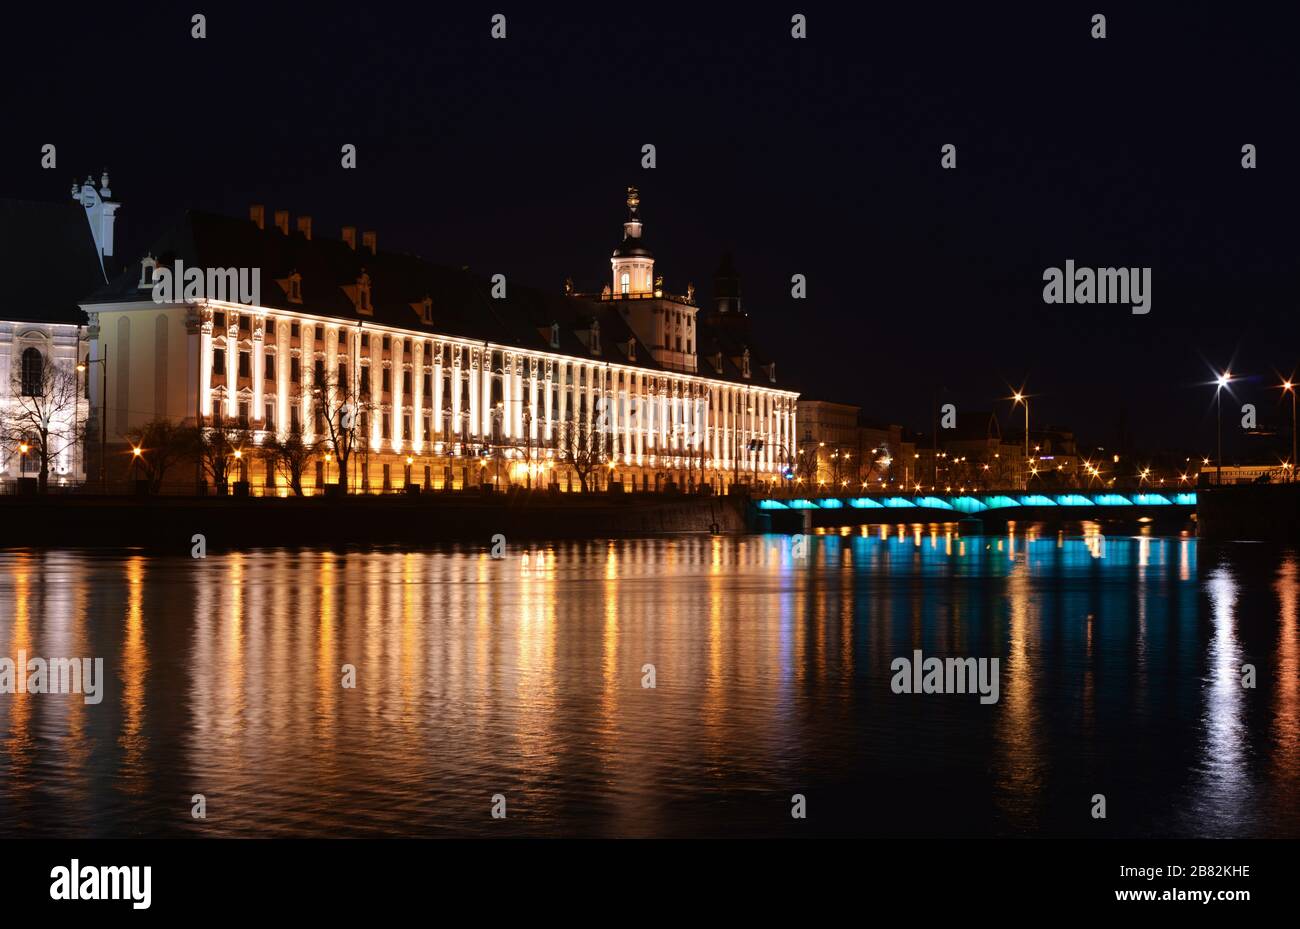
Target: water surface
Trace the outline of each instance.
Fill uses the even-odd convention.
[[[877,835],[1300,836],[1300,571],[1295,553],[1252,544],[1211,547],[1192,538],[1027,534],[961,539],[943,527],[885,526],[811,536],[804,559],[789,536],[625,540],[534,545],[494,561],[485,546],[418,551],[257,550],[198,559],[130,553],[0,551],[0,656],[103,656],[107,679],[100,705],[72,695],[0,694],[0,836]],[[975,694],[894,694],[890,662],[919,648],[927,656],[998,657],[1000,700],[984,706]],[[805,796],[807,820],[791,819],[792,795]],[[1106,795],[1107,819],[1091,818],[1092,796]],[[507,819],[492,819],[493,794],[505,795]],[[191,817],[193,795],[205,795],[207,819]],[[1244,664],[1255,666],[1256,687],[1241,686]],[[342,687],[345,664],[355,667],[355,688]]]

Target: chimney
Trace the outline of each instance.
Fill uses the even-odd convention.
[[[369,249],[373,255],[377,255],[377,243],[375,231],[366,231],[362,233],[363,247]]]
[[[249,216],[251,221],[256,225],[259,230],[264,230],[265,212],[264,204],[251,204],[249,211]]]
[[[274,214],[274,223],[283,235],[288,235],[289,229],[289,213],[285,210],[277,210]]]
[[[356,227],[352,226],[346,226],[342,228],[342,239],[354,252],[356,249]]]
[[[297,228],[307,241],[311,241],[312,224],[312,220],[310,216],[303,216],[298,218],[297,223]]]

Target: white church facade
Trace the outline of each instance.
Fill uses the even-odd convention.
[[[72,185],[70,200],[61,203],[0,199],[0,259],[7,284],[0,301],[0,491],[12,490],[22,479],[38,480],[44,462],[48,487],[74,487],[85,481],[87,470],[85,432],[89,418],[88,381],[97,375],[97,366],[89,363],[90,346],[85,317],[77,303],[104,285],[117,270],[113,263],[115,215],[120,205],[112,200],[107,171],[96,186],[93,177]]]

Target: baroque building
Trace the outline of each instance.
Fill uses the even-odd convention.
[[[188,211],[140,260],[84,304],[96,358],[107,354],[106,390],[91,380],[92,406],[107,419],[110,475],[120,477],[131,450],[126,436],[154,419],[239,430],[239,475],[260,491],[285,492],[285,481],[255,453],[268,437],[299,436],[319,452],[304,481],[309,490],[337,482],[337,425],[346,422],[361,439],[342,478],[353,492],[396,490],[413,483],[427,490],[510,483],[566,490],[612,484],[639,490],[709,486],[721,493],[736,483],[776,481],[794,459],[797,393],[777,383],[775,363],[753,344],[734,269],[725,261],[716,307],[702,313],[691,284],[679,295],[665,290],[644,237],[637,189],[629,187],[622,241],[612,254],[609,281],[596,293],[578,293],[569,280],[558,294],[379,249],[376,233],[345,226],[339,240],[316,236],[311,217],[300,216],[292,229],[288,213],[253,206],[247,219]],[[193,472],[171,476],[172,482],[194,480]]]
[[[23,478],[38,479],[44,459],[49,487],[77,485],[86,478],[85,434],[89,412],[87,383],[101,374],[88,355],[90,348],[80,301],[101,288],[118,269],[114,263],[114,222],[120,204],[113,201],[106,170],[97,185],[92,177],[72,184],[70,200],[61,203],[0,199],[0,271],[7,282],[0,300],[0,489]]]

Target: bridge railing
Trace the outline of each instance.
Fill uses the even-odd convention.
[[[1197,498],[1196,492],[1085,493],[1076,491],[1065,493],[1028,493],[1011,491],[983,494],[937,495],[929,494],[890,494],[815,496],[758,499],[755,504],[761,509],[918,509],[951,511],[955,514],[970,514],[993,510],[1024,507],[1052,508],[1139,507],[1196,507]]]

